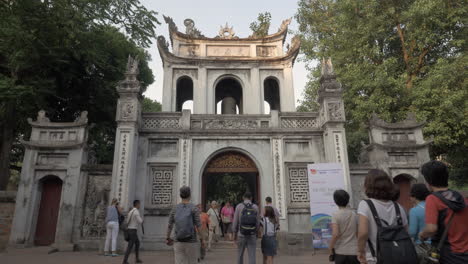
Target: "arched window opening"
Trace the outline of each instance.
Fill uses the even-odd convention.
[[[215,94],[216,114],[243,114],[242,103],[242,86],[238,81],[233,78],[225,78],[219,82],[216,86],[215,90]]]
[[[188,101],[193,101],[193,82],[191,78],[186,76],[183,76],[177,80],[176,89],[176,112],[178,112],[182,111],[184,103]]]
[[[264,101],[268,103],[269,109],[263,108],[265,109],[265,113],[269,113],[271,110],[275,110],[280,111],[280,95],[279,84],[277,80],[274,78],[270,77],[264,80]]]
[[[193,100],[188,100],[184,102],[182,106],[182,110],[190,110],[192,114],[193,112]]]

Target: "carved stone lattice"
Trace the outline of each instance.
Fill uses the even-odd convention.
[[[152,186],[151,201],[152,205],[159,207],[167,207],[172,205],[172,201],[173,177],[174,173],[172,168],[158,168],[156,167],[151,169],[151,175],[152,179],[151,186]]]
[[[290,195],[290,203],[309,203],[309,190],[307,172],[307,168],[289,168],[289,173]]]
[[[333,102],[335,103],[328,103],[328,107],[329,119],[331,120],[335,120],[340,121],[344,120],[344,114],[341,108],[341,103],[337,102]]]
[[[228,153],[224,153],[219,156],[214,158],[208,165],[205,171],[211,173],[226,172],[259,172],[255,164],[251,159],[240,153],[232,152]]]
[[[205,129],[255,129],[259,127],[259,125],[257,121],[253,120],[207,120],[204,125]]]
[[[104,221],[105,223],[106,208],[109,203],[109,196],[111,180],[111,176],[90,176],[88,181],[86,193],[83,208],[84,206],[84,211],[81,228],[81,236],[84,238],[101,238],[105,236],[106,232],[105,226]]]
[[[167,129],[180,129],[181,127],[179,123],[179,118],[144,118],[143,121],[143,129],[162,129],[160,128]]]
[[[319,125],[316,119],[312,119],[308,118],[307,119],[291,118],[282,118],[281,121],[281,127],[284,128],[305,128],[303,129],[310,128],[317,128],[320,126]]]

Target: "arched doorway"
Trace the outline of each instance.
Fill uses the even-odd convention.
[[[62,180],[55,176],[47,176],[40,181],[40,187],[42,190],[38,216],[37,221],[34,241],[35,245],[44,246],[52,245],[55,241],[55,237],[60,204],[62,189]]]
[[[191,78],[187,76],[183,76],[178,79],[176,85],[176,111],[179,112],[187,108],[184,108],[185,104],[183,103],[190,101],[191,101],[193,105],[193,82]]]
[[[411,203],[410,196],[411,186],[414,179],[411,175],[403,173],[398,175],[393,178],[393,182],[399,187],[400,194],[398,199],[397,202],[403,206],[407,211],[408,212],[413,206]]]
[[[227,151],[216,155],[208,162],[203,172],[202,193],[202,204],[205,205],[210,201],[214,200],[224,202],[229,201],[235,204],[242,202],[242,197],[245,192],[249,190],[252,194],[254,203],[258,203],[260,195],[259,193],[260,187],[259,176],[259,172],[257,167],[252,159],[246,155],[238,151]]]

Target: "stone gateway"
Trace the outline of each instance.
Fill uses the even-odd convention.
[[[26,148],[10,241],[11,246],[52,245],[60,249],[97,249],[103,246],[105,207],[116,197],[127,212],[133,200],[139,199],[144,220],[143,249],[148,250],[165,248],[165,233],[170,210],[178,201],[178,189],[182,186],[192,187],[192,202],[205,204],[214,197],[213,186],[218,186],[225,175],[237,178],[242,183],[240,191],[249,190],[254,194],[254,200],[261,206],[266,197],[271,197],[280,214],[280,246],[293,239],[299,247],[310,248],[312,243],[307,172],[307,164],[314,163],[337,162],[343,164],[346,190],[354,196],[354,207],[361,196],[362,178],[370,167],[380,167],[390,172],[402,186],[419,179],[418,164],[428,160],[428,143],[422,139],[421,124],[410,118],[402,123],[389,124],[375,117],[370,122],[370,145],[363,145],[361,164],[349,164],[345,130],[345,117],[342,86],[337,80],[330,60],[323,60],[318,101],[320,107],[317,112],[296,113],[292,69],[300,47],[299,36],[293,37],[287,49],[283,48],[290,20],[285,20],[277,32],[263,37],[252,36],[245,38],[237,37],[232,26],[222,26],[217,37],[206,37],[196,28],[193,20],[185,19],[185,34],[179,30],[171,18],[164,17],[169,29],[169,42],[159,35],[157,44],[164,68],[163,85],[163,113],[146,113],[141,110],[140,84],[136,77],[138,73],[138,61],[129,57],[125,79],[116,86],[120,97],[117,104],[114,160],[112,165],[94,164],[95,159],[87,149],[87,119],[85,111],[74,123],[51,123],[42,110],[35,121],[29,120],[32,130],[30,141],[23,142]],[[57,213],[45,220],[42,212],[51,206]],[[193,111],[185,110],[186,102],[193,102]],[[46,220],[56,224],[44,228],[42,222]]]

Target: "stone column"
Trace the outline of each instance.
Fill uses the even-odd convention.
[[[283,228],[287,228],[287,213],[285,191],[285,180],[283,158],[283,153],[282,138],[272,138],[271,140],[273,161],[273,178],[275,198],[275,205],[279,212],[281,216],[280,217],[281,224],[283,231],[288,231]]]
[[[322,72],[320,80],[320,87],[318,93],[318,100],[320,104],[320,121],[321,125],[324,130],[324,135],[323,137],[325,149],[325,158],[326,162],[335,162],[343,164],[344,180],[347,191],[351,194],[351,184],[349,171],[349,167],[345,129],[345,119],[344,104],[342,96],[343,92],[341,84],[337,82],[333,67],[330,59],[326,60],[322,60]]]
[[[141,110],[140,95],[140,84],[136,77],[138,73],[138,61],[129,57],[125,79],[117,85],[117,90],[120,97],[117,104],[116,120],[118,125],[116,132],[114,156],[111,190],[111,198],[118,198],[125,211],[130,208],[135,194],[136,162],[138,143],[138,130]]]
[[[291,66],[284,68],[283,72],[284,76],[283,87],[280,87],[280,97],[281,111],[284,112],[295,112],[295,103],[294,90],[293,79],[292,64]]]
[[[206,114],[207,112],[207,69],[201,66],[199,67],[198,72],[197,89],[194,89],[193,112],[195,114]]]
[[[163,90],[162,107],[162,111],[167,112],[173,111],[172,110],[172,101],[173,93],[172,95],[173,75],[173,70],[171,67],[165,66],[163,68],[164,72],[163,81]]]

